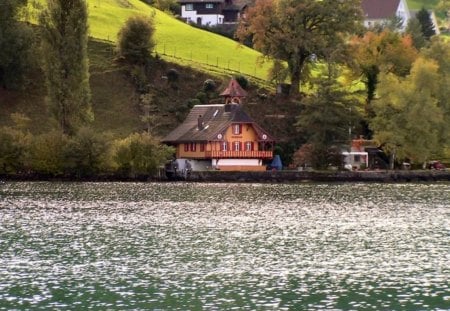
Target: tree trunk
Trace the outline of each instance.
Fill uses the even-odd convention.
[[[290,73],[291,83],[289,94],[291,96],[296,96],[300,94],[301,89],[302,75],[303,69],[306,63],[306,59],[310,56],[305,53],[301,53],[298,55],[293,55],[294,59],[290,61],[288,61],[288,68]]]

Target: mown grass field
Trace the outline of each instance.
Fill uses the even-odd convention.
[[[192,27],[177,19],[138,0],[88,0],[90,35],[95,38],[115,42],[119,31],[129,17],[133,15],[140,14],[154,18],[156,31],[155,33],[156,51],[160,56],[171,61],[196,68],[205,69],[216,72],[233,73],[240,73],[260,79],[266,80],[270,65],[269,61],[261,64],[262,56],[259,52],[243,46],[232,40],[203,30]],[[39,0],[43,5],[45,0]]]
[[[433,8],[438,4],[439,0],[407,0],[408,5],[409,9],[415,10],[419,10],[423,7],[425,7],[427,9],[431,9]]]

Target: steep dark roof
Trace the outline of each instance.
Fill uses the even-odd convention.
[[[184,3],[223,3],[226,1],[224,0],[178,0],[178,2],[183,4]]]
[[[362,8],[364,13],[364,17],[370,19],[384,19],[389,18],[395,16],[401,0],[362,0]]]
[[[245,97],[247,96],[247,92],[243,89],[235,79],[231,79],[227,87],[220,95],[220,96],[229,97]]]
[[[183,123],[166,136],[162,141],[166,143],[198,142],[217,141],[223,140],[218,138],[218,134],[222,134],[222,138],[224,136],[225,132],[232,123],[246,123],[251,124],[257,133],[260,140],[273,141],[274,139],[258,125],[243,111],[239,105],[231,104],[232,105],[218,104],[213,105],[198,105],[194,106]],[[201,116],[202,124],[202,129],[198,128],[199,120],[199,116]],[[261,136],[267,135],[266,140]]]

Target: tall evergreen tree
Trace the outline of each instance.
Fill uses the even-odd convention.
[[[432,22],[430,14],[423,6],[421,10],[417,12],[416,17],[420,23],[421,25],[422,32],[424,37],[428,40],[434,35],[436,34],[433,22]]]
[[[42,48],[44,63],[44,71],[46,76],[48,103],[63,132],[70,135],[74,134],[78,127],[92,119],[90,100],[91,96],[89,82],[87,46],[88,39],[87,6],[85,0],[48,0],[48,7],[40,16],[40,22],[42,26]]]
[[[21,7],[26,6],[27,0],[2,0],[0,3],[0,87],[9,88],[20,88],[23,84],[24,74],[30,63],[31,49],[33,41],[32,29],[24,23],[18,21],[18,15]]]

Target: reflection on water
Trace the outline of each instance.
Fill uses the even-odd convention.
[[[92,309],[187,310],[448,310],[450,305],[450,184],[241,184],[131,183],[43,183],[9,183],[0,185],[0,310]]]

